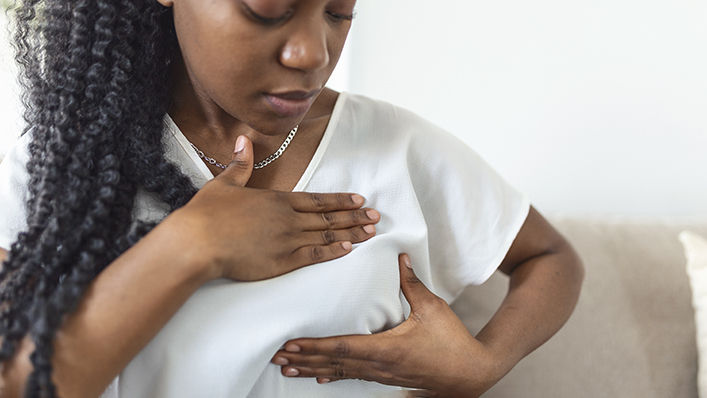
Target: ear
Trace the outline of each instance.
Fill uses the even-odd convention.
[[[173,0],[156,0],[163,6],[168,8],[173,6]]]

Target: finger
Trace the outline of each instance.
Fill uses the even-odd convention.
[[[339,229],[348,228],[360,225],[372,224],[377,223],[380,219],[380,213],[373,209],[367,208],[354,210],[317,213],[305,213],[301,214],[301,225],[305,231],[318,231],[330,229]]]
[[[380,360],[373,360],[349,358],[344,358],[330,355],[294,353],[281,350],[275,354],[271,360],[272,363],[281,366],[318,368],[324,368],[342,366],[351,368],[365,362],[368,367],[379,369],[394,363],[394,359],[382,357]]]
[[[329,261],[343,256],[349,253],[352,248],[352,244],[349,240],[344,242],[338,242],[327,245],[314,245],[301,247],[293,252],[290,257],[290,261],[298,268],[313,264]]]
[[[237,140],[233,156],[231,161],[225,170],[219,174],[216,178],[227,179],[239,186],[245,186],[252,175],[253,169],[253,154],[252,143],[246,136],[242,135],[237,138]]]
[[[318,193],[294,192],[288,194],[291,206],[297,211],[304,212],[328,212],[340,210],[346,210],[357,209],[361,207],[366,200],[361,195],[346,193]]]
[[[387,361],[386,354],[388,351],[387,338],[380,334],[375,334],[371,335],[350,335],[310,339],[295,339],[287,342],[284,347],[286,352],[294,353],[298,353],[302,355],[318,355],[327,356],[333,358],[349,358],[383,362]]]
[[[324,367],[328,365],[332,365],[335,363],[340,361],[340,359],[334,359],[329,356],[323,355],[311,355],[288,352],[281,350],[275,354],[271,360],[271,363],[282,366],[290,365],[296,367],[300,366],[313,367]]]
[[[407,390],[406,398],[430,398],[437,397],[440,395],[435,392],[430,390],[409,390],[408,392]]]
[[[349,359],[339,365],[322,367],[294,366],[281,366],[281,375],[289,377],[298,377],[302,378],[315,377],[318,381],[322,379],[334,380],[349,379],[358,379],[376,382],[383,384],[409,387],[414,385],[416,381],[409,378],[396,376],[388,370],[382,367],[376,367],[367,361],[353,359]]]
[[[350,363],[348,366],[342,366],[319,368],[312,368],[304,366],[290,367],[292,366],[285,366],[281,367],[281,375],[289,377],[310,377],[334,379],[361,379],[371,381],[376,381],[375,376],[367,373],[361,372],[362,366],[357,364],[353,368]]]
[[[339,380],[341,380],[337,378],[321,377],[317,377],[316,379],[317,383],[324,384],[334,382]]]
[[[337,230],[330,230],[305,232],[301,234],[300,243],[303,245],[326,245],[338,242],[349,241],[353,243],[359,243],[369,239],[375,235],[376,230],[374,225],[367,225],[350,228]]]
[[[401,288],[405,297],[410,305],[411,309],[413,309],[420,305],[423,301],[428,300],[432,297],[437,298],[416,276],[413,270],[410,258],[407,254],[399,254],[399,264]]]

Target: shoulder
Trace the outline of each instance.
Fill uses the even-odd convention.
[[[425,119],[416,113],[402,106],[391,103],[385,100],[379,99],[364,95],[346,92],[339,94],[344,97],[346,108],[351,111],[358,117],[371,123],[382,124],[389,126],[393,126],[397,129],[407,129],[416,127],[439,128],[431,122]]]
[[[441,149],[450,147],[467,146],[461,140],[435,123],[408,108],[383,100],[364,95],[345,92],[340,93],[344,98],[344,111],[342,116],[347,126],[354,126],[355,133],[360,137],[364,136],[375,142],[381,141],[402,144],[413,149],[422,149],[437,145]]]
[[[467,132],[450,132],[436,123],[405,107],[382,100],[363,95],[344,92],[348,115],[352,120],[347,121],[352,125],[357,126],[356,133],[363,135],[376,142],[381,140],[405,146],[413,157],[423,159],[439,156],[443,154],[448,157],[472,158],[480,161],[480,155],[458,136]]]

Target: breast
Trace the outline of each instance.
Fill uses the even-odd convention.
[[[270,357],[289,339],[303,337],[323,337],[346,334],[370,334],[393,327],[404,320],[404,307],[401,300],[397,255],[410,236],[390,231],[356,246],[350,254],[342,258],[306,267],[269,280],[245,283],[222,279],[209,282],[196,291],[157,335],[131,362],[120,375],[121,396],[140,397],[245,397],[256,385],[263,374],[274,370],[283,384],[291,381],[280,375],[278,367],[269,363]]]

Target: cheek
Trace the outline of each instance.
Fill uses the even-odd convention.
[[[328,47],[332,65],[330,65],[331,69],[333,70],[337,63],[342,53],[343,48],[348,35],[349,29],[334,32],[330,35],[328,41]]]
[[[175,28],[184,60],[195,80],[204,90],[231,87],[235,84],[245,88],[257,82],[253,78],[273,56],[274,50],[272,40],[268,42],[243,18],[234,1],[218,1],[204,2],[200,0],[175,2],[174,9]]]

